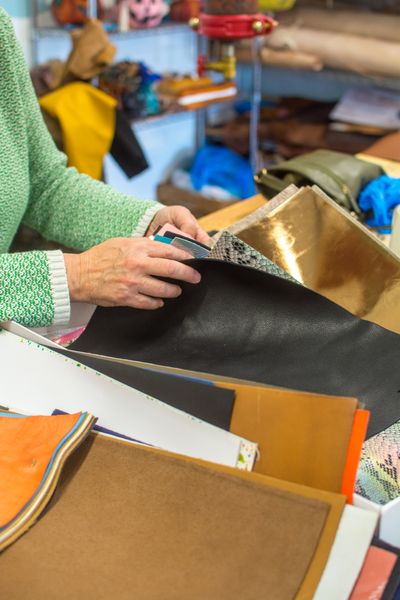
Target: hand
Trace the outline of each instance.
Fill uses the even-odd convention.
[[[210,239],[206,232],[202,229],[195,218],[187,208],[180,206],[173,206],[169,207],[164,207],[157,212],[146,233],[147,237],[153,234],[158,227],[170,222],[185,233],[193,237],[197,241],[206,245],[210,245]]]
[[[102,306],[126,306],[143,309],[156,309],[162,307],[164,303],[162,299],[179,297],[182,288],[174,284],[161,281],[156,277],[169,278],[194,284],[200,282],[200,274],[192,268],[179,262],[191,258],[190,254],[171,246],[144,238],[115,238],[104,242],[81,254],[64,254],[71,301],[78,301],[96,304]]]

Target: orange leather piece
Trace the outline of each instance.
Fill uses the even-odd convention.
[[[76,424],[81,414],[49,416],[37,416],[20,418],[0,417],[0,527],[4,526],[12,520],[28,502],[36,491],[42,480],[54,452],[57,446]]]
[[[365,440],[369,420],[370,412],[366,410],[362,410],[358,409],[355,413],[352,431],[348,449],[346,464],[343,476],[342,489],[342,494],[345,495],[349,504],[353,504],[353,496],[358,468],[363,444]]]

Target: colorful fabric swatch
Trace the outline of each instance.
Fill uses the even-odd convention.
[[[89,433],[95,421],[94,417],[87,413],[82,413],[71,415],[26,417],[12,413],[2,413],[0,417],[0,551],[10,545],[35,523],[50,499],[56,486],[63,466],[67,458]]]
[[[356,491],[358,494],[376,503],[383,505],[400,496],[400,420],[392,426],[371,438],[365,442],[362,453],[357,476]]]
[[[224,230],[209,255],[210,259],[222,260],[226,262],[233,263],[252,268],[283,278],[298,284],[299,282],[273,262],[268,258],[232,234]]]

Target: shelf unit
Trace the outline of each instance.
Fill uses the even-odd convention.
[[[33,0],[33,23],[31,43],[32,43],[32,61],[35,66],[38,62],[38,46],[40,42],[46,39],[68,39],[70,33],[74,28],[73,26],[69,27],[62,27],[54,23],[54,25],[41,26],[39,22],[40,21],[39,0]],[[167,21],[161,24],[157,27],[131,30],[124,32],[118,31],[111,28],[107,33],[112,40],[116,42],[129,40],[147,36],[150,34],[153,36],[169,33],[175,34],[180,33],[186,33],[191,31],[187,23]],[[97,18],[97,7],[96,0],[89,0],[87,14],[88,18]]]
[[[172,22],[167,21],[156,27],[145,29],[130,30],[125,32],[111,30],[106,32],[110,38],[117,40],[120,39],[128,39],[134,37],[136,38],[142,36],[147,35],[150,33],[154,35],[167,32],[175,33],[176,32],[188,32],[188,26],[186,23]],[[64,27],[64,28],[55,26],[53,27],[38,27],[34,28],[34,35],[39,38],[67,36],[73,28]]]
[[[193,36],[194,43],[198,54],[206,54],[208,50],[208,40],[192,32],[186,23],[173,22],[167,21],[157,27],[149,29],[140,29],[123,32],[114,31],[107,32],[112,40],[123,44],[128,41],[168,34],[183,34]],[[206,127],[209,111],[208,107],[193,110],[185,110],[169,111],[157,115],[136,119],[131,123],[138,129],[158,126],[161,121],[173,118],[182,123],[185,115],[194,114],[195,122],[195,148],[200,148],[206,141]],[[39,45],[46,39],[64,43],[68,40],[71,28],[63,28],[56,25],[52,26],[46,23],[47,26],[39,26],[44,23],[39,17],[38,0],[34,0],[33,8],[32,52],[33,64],[39,64]],[[257,158],[257,135],[258,108],[261,98],[261,70],[259,65],[253,65],[253,82],[251,94],[252,116],[251,159],[254,171],[258,169]],[[88,17],[97,18],[96,0],[91,0],[88,5]],[[232,100],[226,102],[227,105],[232,105]],[[257,37],[255,44],[259,41]]]
[[[195,151],[200,128],[197,123],[202,121],[197,111],[178,110],[133,120],[132,125],[151,165],[147,171],[132,180],[127,179],[110,157],[106,157],[105,166],[108,181],[123,193],[146,198],[156,199],[156,184],[165,179],[178,158],[186,157]],[[167,21],[158,27],[121,32],[114,32],[109,35],[118,48],[117,60],[129,59],[134,60],[144,59],[155,72],[175,71],[184,73],[195,72],[198,49],[198,38],[186,23]],[[65,59],[70,49],[69,28],[63,28],[53,24],[47,12],[38,14],[38,0],[34,3],[33,26],[31,42],[33,61],[42,63],[51,58]]]

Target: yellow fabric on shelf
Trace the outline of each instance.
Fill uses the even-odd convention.
[[[68,158],[68,164],[77,168],[79,172],[87,174],[96,179],[102,179],[103,158],[110,150],[115,131],[115,111],[117,104],[115,99],[87,83],[75,82],[62,87],[38,100],[43,110],[59,121],[63,137],[64,150]]]

